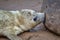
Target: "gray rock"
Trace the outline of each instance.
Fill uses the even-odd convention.
[[[42,8],[42,12],[45,12],[46,14],[46,22],[45,25],[46,23],[46,28],[50,30],[52,32],[58,35],[60,35],[60,0],[44,0],[43,3]]]
[[[46,14],[46,23],[45,23],[47,28],[51,31],[55,33],[56,34],[60,35],[60,12],[56,12],[54,13],[53,11],[52,13]]]

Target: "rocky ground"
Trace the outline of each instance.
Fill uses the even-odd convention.
[[[44,12],[48,15],[46,15],[46,21],[44,26],[42,23],[37,26],[34,28],[28,31],[21,34],[22,35],[17,35],[20,37],[24,40],[60,40],[60,35],[59,37],[60,33],[60,21],[59,23],[60,17],[60,0],[0,0],[0,9],[7,10],[16,10],[25,9],[23,8],[27,9],[25,8],[31,9],[42,12]],[[8,38],[2,37],[0,37],[0,40],[8,40]]]

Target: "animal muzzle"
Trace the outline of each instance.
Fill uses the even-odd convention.
[[[44,22],[45,20],[45,13],[37,13],[36,18],[35,16],[33,20],[39,22]]]

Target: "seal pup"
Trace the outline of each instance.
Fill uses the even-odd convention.
[[[0,10],[0,34],[2,34],[7,37],[11,40],[23,40],[17,36],[18,34],[23,32],[29,30],[34,27],[38,24],[44,21],[44,13],[37,12],[33,10],[29,9],[23,9],[19,11],[18,10],[14,11],[12,11]]]

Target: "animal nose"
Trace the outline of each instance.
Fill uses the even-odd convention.
[[[37,20],[37,16],[32,20],[36,21]]]

